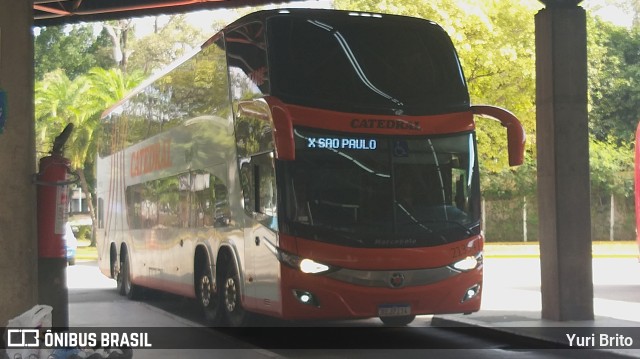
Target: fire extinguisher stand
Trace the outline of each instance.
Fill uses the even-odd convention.
[[[77,181],[77,174],[73,180],[68,178],[71,173],[69,160],[63,157],[63,147],[74,127],[70,123],[55,140],[50,156],[43,157],[39,164],[39,173],[36,174],[37,194],[38,255],[38,290],[39,304],[49,305],[53,308],[52,317],[52,326],[57,329],[62,330],[68,329],[68,294],[66,276],[66,252],[63,238],[65,227],[68,217],[67,207],[68,199],[68,185]]]

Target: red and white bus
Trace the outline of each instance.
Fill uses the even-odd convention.
[[[465,79],[455,50],[446,32],[432,21],[400,16],[329,10],[265,10],[243,17],[216,34],[192,55],[149,80],[105,113],[102,144],[97,162],[98,240],[100,269],[117,280],[120,293],[133,298],[143,286],[198,299],[209,322],[243,326],[252,312],[287,319],[332,319],[380,317],[385,324],[405,325],[421,314],[474,312],[480,309],[483,265],[483,239],[480,226],[480,192],[474,115],[486,115],[500,120],[507,129],[511,165],[522,163],[525,133],[517,119],[507,111],[489,106],[471,106]]]

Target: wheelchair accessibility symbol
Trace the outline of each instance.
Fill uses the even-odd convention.
[[[393,151],[393,155],[396,157],[408,157],[409,155],[409,146],[407,141],[401,140],[397,140],[394,142]]]

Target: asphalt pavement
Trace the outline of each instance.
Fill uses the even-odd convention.
[[[485,271],[485,292],[481,311],[470,315],[436,315],[431,320],[432,326],[447,327],[472,327],[506,336],[516,336],[536,339],[540,341],[576,347],[589,347],[626,356],[640,358],[640,324],[640,301],[637,293],[632,298],[610,299],[595,298],[594,303],[595,319],[586,321],[552,321],[541,318],[541,305],[539,288],[536,284],[526,287],[498,285],[498,281],[505,281],[487,267]],[[90,327],[98,323],[103,327],[203,327],[199,323],[172,314],[142,302],[130,301],[115,294],[114,281],[105,278],[100,281],[93,280],[83,285],[83,289],[94,289],[90,291],[70,287],[69,322],[71,327]],[[220,344],[222,349],[174,350],[136,349],[134,358],[243,358],[276,358],[277,354],[260,348],[244,347],[230,338],[219,339],[228,342]],[[487,257],[504,258],[529,258],[530,263],[535,263],[535,246],[520,246],[509,251],[501,248],[488,253]],[[627,245],[621,255],[619,250],[600,249],[598,253],[603,252],[613,258],[627,257],[630,272],[621,276],[639,276],[640,265],[633,256],[633,245]],[[617,284],[605,270],[610,266],[604,260],[603,269],[593,271],[602,274],[603,278],[594,278],[594,286],[600,282]],[[83,282],[79,272],[70,267],[68,283]],[[534,270],[523,270],[534,279],[538,275]],[[634,285],[631,289],[638,293],[640,286]],[[640,285],[640,279],[632,281]],[[112,304],[118,300],[118,307]],[[90,301],[86,296],[94,296]],[[639,270],[633,269],[636,263]],[[627,349],[630,343],[633,349]]]

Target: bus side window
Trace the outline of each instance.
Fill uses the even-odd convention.
[[[230,85],[232,90],[231,94],[234,100],[243,100],[260,97],[269,92],[269,78],[267,61],[264,25],[260,22],[253,22],[229,31],[225,36],[227,54],[227,58],[229,69]]]
[[[235,121],[236,143],[238,155],[242,158],[248,157],[258,153],[263,153],[274,150],[273,126],[270,117],[270,111],[268,107],[265,103],[258,101],[242,101],[235,104],[235,109],[236,117]]]
[[[249,160],[241,160],[240,175],[240,180],[242,189],[243,197],[243,203],[245,211],[248,215],[252,216],[254,212],[253,203],[253,197],[255,193],[252,191],[253,185],[253,180],[251,168],[251,164]]]
[[[230,225],[231,221],[230,208],[228,198],[228,191],[227,187],[222,180],[214,176],[213,186],[214,200],[213,208],[214,212],[214,227],[225,227]]]
[[[245,205],[245,211],[264,225],[274,230],[277,230],[277,208],[276,183],[273,152],[269,152],[263,154],[252,156],[251,161],[243,164],[241,168],[241,175]]]

